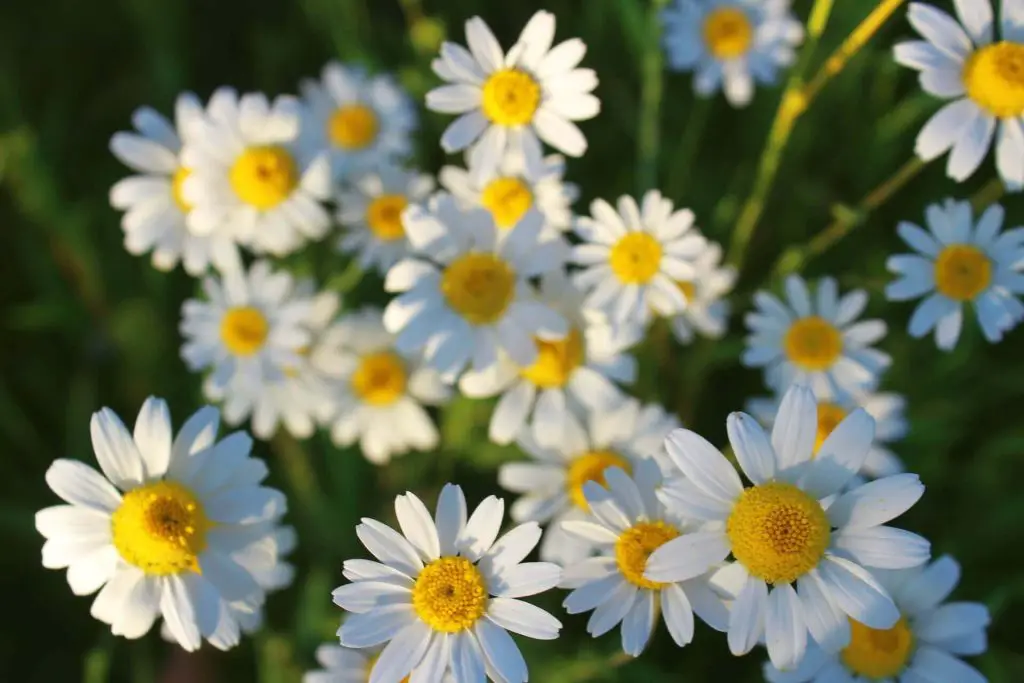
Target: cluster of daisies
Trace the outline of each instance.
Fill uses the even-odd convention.
[[[577,124],[600,113],[595,71],[580,66],[587,47],[576,37],[554,44],[555,17],[541,10],[506,51],[479,17],[465,23],[466,47],[445,41],[431,67],[444,84],[426,94],[428,109],[457,116],[442,134],[441,147],[464,157],[433,176],[409,167],[418,113],[393,79],[332,62],[295,97],[217,90],[205,104],[190,93],[178,98],[173,124],[148,107],[134,113],[135,132],[114,135],[112,153],[138,173],[112,187],[129,251],[201,278],[202,293],[181,306],[182,358],[210,402],[174,434],[166,404],[149,398],[131,431],[107,408],[92,417],[93,446],[102,474],[79,461],[57,460],[46,481],[66,503],[37,513],[45,567],[63,569],[75,594],[96,594],[91,613],[119,636],[141,638],[162,615],[162,634],[187,649],[232,647],[261,624],[266,593],[290,584],[293,571],[284,558],[295,544],[282,493],[261,484],[268,471],[243,431],[216,440],[220,419],[268,440],[281,430],[302,439],[321,429],[376,464],[439,444],[434,410],[456,394],[492,400],[488,437],[525,455],[500,467],[497,482],[517,497],[508,511],[516,526],[501,535],[506,504],[490,495],[471,512],[458,485],[443,486],[432,512],[413,492],[396,497],[394,515],[401,530],[364,518],[355,533],[375,560],[349,559],[333,601],[347,612],[336,646],[322,646],[306,683],[526,682],[528,667],[511,635],[556,640],[561,622],[522,598],[561,587],[568,614],[590,613],[586,629],[595,638],[619,627],[623,652],[638,657],[661,621],[680,648],[693,641],[697,619],[722,633],[736,656],[764,645],[770,683],[881,681],[975,683],[985,678],[958,657],[984,652],[989,614],[981,604],[945,602],[959,580],[958,564],[947,556],[932,562],[928,540],[887,524],[917,503],[925,487],[887,447],[907,433],[903,397],[878,390],[891,358],[875,347],[888,333],[882,321],[865,318],[867,291],[841,294],[834,278],[786,280],[784,298],[759,290],[745,321],[751,333],[741,363],[763,370],[769,395],[726,419],[729,448],[723,453],[660,406],[629,394],[638,369],[631,352],[655,325],[668,327],[679,344],[725,335],[736,272],[696,226],[696,216],[657,192],[591,202],[588,215],[576,215],[577,186],[565,181],[565,158],[583,156],[588,143]],[[957,0],[960,22],[930,6],[911,4],[909,21],[927,40],[897,45],[896,60],[920,70],[923,88],[941,97],[958,97],[923,129],[916,152],[927,160],[951,148],[949,174],[960,181],[976,170],[1000,121],[996,163],[1007,186],[1024,185],[1024,1],[1003,0],[999,43],[988,0]],[[903,222],[897,232],[918,254],[890,257],[889,301],[924,298],[908,324],[912,337],[934,331],[938,347],[952,349],[960,335],[963,303],[973,303],[984,337],[996,343],[1024,318],[1024,228],[1002,231],[1003,209],[994,204],[975,219],[969,202],[948,201],[925,209],[928,230]],[[751,101],[754,82],[771,83],[793,58],[804,31],[783,0],[679,0],[663,14],[669,66],[695,71],[694,88],[704,97],[719,87],[736,107]],[[339,294],[289,270],[287,256],[326,240],[393,295],[385,308],[344,306]]]

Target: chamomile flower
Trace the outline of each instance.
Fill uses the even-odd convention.
[[[564,253],[556,241],[539,242],[543,219],[537,211],[531,211],[501,240],[490,214],[482,209],[462,210],[451,195],[438,194],[425,205],[411,205],[402,217],[413,254],[391,268],[385,280],[386,291],[403,293],[389,303],[383,316],[386,329],[397,335],[396,348],[403,352],[424,351],[426,362],[441,372],[446,382],[454,382],[467,365],[481,373],[497,363],[500,349],[521,367],[536,363],[539,353],[535,340],[554,341],[564,338],[569,330],[564,318],[547,305],[534,299],[528,279],[561,268]]]
[[[794,48],[803,41],[803,26],[791,13],[789,0],[677,0],[674,6],[663,11],[664,33],[663,40],[669,66],[674,70],[695,72],[694,91],[702,97],[708,97],[721,86],[728,101],[735,107],[747,106],[753,96],[755,82],[771,85],[776,82],[779,70],[792,64],[795,58]]]
[[[542,158],[540,140],[570,156],[581,157],[587,146],[586,138],[573,122],[593,118],[600,111],[600,101],[590,93],[597,86],[597,77],[593,70],[576,68],[586,53],[586,45],[576,37],[552,47],[555,29],[555,16],[549,12],[539,11],[530,19],[513,48],[505,54],[487,24],[479,16],[466,21],[466,37],[469,50],[450,42],[443,43],[440,56],[432,65],[436,74],[449,83],[426,93],[427,108],[437,112],[460,115],[445,131],[441,139],[442,148],[451,154],[471,147],[472,166],[496,168],[506,152],[536,160]]]
[[[695,214],[688,209],[673,210],[673,203],[654,189],[644,195],[641,208],[632,197],[624,196],[618,200],[618,212],[602,199],[591,203],[591,217],[578,218],[573,229],[583,242],[573,248],[571,260],[584,268],[575,275],[576,284],[588,293],[587,307],[605,311],[617,323],[646,326],[652,312],[664,316],[673,316],[685,310],[686,297],[676,282],[690,280],[697,274],[693,261],[705,247],[706,241],[693,227]]]
[[[187,650],[198,650],[203,639],[224,650],[240,642],[240,624],[233,607],[245,604],[257,610],[265,596],[257,576],[278,562],[271,525],[286,509],[282,493],[259,485],[268,472],[264,462],[250,457],[251,438],[239,432],[215,442],[219,419],[217,410],[207,407],[194,414],[173,438],[168,408],[162,400],[149,398],[143,405],[131,434],[114,412],[106,408],[93,415],[90,426],[94,451],[103,475],[80,461],[57,459],[47,471],[46,482],[68,504],[42,509],[36,516],[36,527],[47,540],[43,548],[43,566],[53,569],[68,568],[67,579],[76,596],[98,592],[90,614],[111,626],[112,633],[133,639],[147,634],[158,616],[162,616],[175,641]],[[256,541],[269,547],[269,552],[249,553],[244,550]]]
[[[925,490],[915,474],[889,476],[838,494],[861,469],[873,437],[873,420],[862,408],[851,412],[813,454],[817,431],[816,407],[813,392],[797,385],[785,394],[770,438],[750,415],[733,412],[726,421],[729,440],[739,465],[753,485],[745,488],[732,464],[706,440],[689,430],[677,430],[668,437],[667,453],[683,476],[676,476],[658,493],[670,511],[708,525],[702,530],[668,542],[649,556],[645,578],[663,583],[689,577],[706,566],[733,557],[731,568],[739,579],[729,618],[728,643],[733,654],[744,655],[764,638],[772,664],[784,670],[795,667],[805,654],[809,634],[826,651],[835,652],[850,643],[850,618],[876,629],[892,629],[900,615],[889,594],[867,569],[901,569],[917,566],[929,559],[930,545],[924,538],[884,524],[910,508]],[[827,510],[821,501],[830,498]]]
[[[999,32],[1003,40],[994,41],[994,21],[992,5],[988,0],[956,0],[955,7],[960,22],[932,5],[911,2],[908,13],[909,22],[924,39],[899,43],[894,50],[896,62],[920,72],[920,83],[923,90],[933,96],[953,101],[943,106],[925,125],[917,137],[915,152],[919,158],[929,162],[949,151],[946,174],[954,180],[963,181],[972,175],[984,159],[998,130],[995,165],[1007,189],[1020,190],[1024,185],[1024,25],[1024,6],[1016,0],[1002,0]]]
[[[896,229],[901,238],[918,253],[892,256],[887,260],[887,268],[901,277],[887,286],[885,295],[891,302],[925,297],[909,320],[909,332],[912,337],[921,338],[934,328],[937,347],[948,351],[956,346],[962,326],[964,304],[972,304],[984,337],[991,343],[999,342],[1004,334],[1024,319],[1024,306],[1019,297],[1024,291],[1024,227],[1001,232],[1005,211],[998,203],[988,207],[975,223],[970,202],[948,199],[942,204],[932,204],[924,212],[929,232],[910,222],[901,222]]]
[[[877,629],[851,621],[851,641],[839,654],[828,654],[817,648],[810,649],[801,664],[792,671],[781,671],[770,665],[765,666],[765,677],[771,683],[859,683],[863,681],[887,681],[895,683],[916,683],[920,681],[939,683],[986,683],[987,679],[973,667],[961,660],[961,656],[982,654],[987,648],[986,629],[991,620],[986,605],[973,602],[945,602],[959,581],[960,567],[951,556],[943,556],[930,565],[908,570],[877,572],[877,578],[890,592],[900,613],[898,622],[890,629]]]
[[[337,198],[338,210],[336,215],[344,230],[337,244],[343,252],[356,253],[363,268],[376,268],[381,275],[386,275],[388,269],[410,252],[401,216],[408,205],[426,201],[435,186],[431,176],[389,165],[377,170],[353,177],[350,185],[341,190]]]
[[[335,645],[325,645],[318,646],[315,654],[317,662],[324,669],[305,673],[302,683],[368,683],[373,667],[380,652],[379,648],[361,649],[353,649]],[[438,683],[452,683],[451,674],[445,674]]]
[[[758,291],[753,298],[758,310],[747,314],[745,321],[751,332],[747,339],[747,348],[740,360],[748,367],[764,367],[766,384],[778,393],[795,384],[808,384],[819,398],[846,397],[853,393],[874,390],[881,373],[891,362],[890,356],[869,346],[886,335],[886,323],[876,319],[855,322],[866,306],[868,296],[864,290],[854,290],[840,298],[834,278],[822,278],[817,287],[817,297],[813,300],[803,279],[793,274],[785,282],[786,304],[767,291]]]
[[[584,484],[583,491],[590,512],[586,519],[563,522],[564,529],[598,546],[597,556],[565,567],[562,587],[574,589],[562,604],[571,615],[593,610],[586,629],[594,637],[599,637],[621,623],[622,650],[636,658],[645,647],[661,613],[672,639],[681,647],[691,643],[694,633],[694,612],[715,629],[723,632],[727,630],[729,617],[726,607],[708,584],[715,566],[711,562],[702,568],[695,561],[689,569],[689,576],[668,582],[652,581],[645,577],[649,555],[670,541],[687,539],[696,530],[670,511],[658,499],[654,491],[661,485],[661,475],[657,465],[650,459],[638,461],[632,478],[620,467],[611,467],[603,472],[603,487],[592,481]]]
[[[503,501],[492,496],[484,500],[468,518],[465,499],[459,486],[448,484],[440,494],[434,519],[420,500],[410,492],[396,498],[395,508],[402,534],[372,519],[364,518],[356,530],[361,541],[379,561],[347,560],[342,574],[351,582],[333,591],[335,603],[352,613],[338,630],[341,646],[367,648],[387,643],[374,663],[369,683],[390,683],[409,675],[416,681],[439,681],[449,668],[457,681],[483,683],[486,671],[493,680],[522,683],[528,680],[527,666],[509,631],[535,639],[550,640],[558,638],[561,623],[545,611],[519,599],[548,590],[559,583],[562,571],[557,565],[541,562],[521,563],[540,539],[541,529],[534,523],[521,524],[497,539],[503,516]]]
[[[182,184],[183,199],[193,207],[186,218],[189,229],[197,235],[222,234],[258,253],[285,255],[300,247],[304,242],[324,237],[330,225],[330,217],[322,203],[329,198],[331,179],[328,161],[322,154],[308,159],[300,158],[297,143],[302,107],[294,97],[278,97],[272,103],[261,93],[238,94],[228,87],[215,91],[207,107],[207,117],[190,137],[182,153],[182,161],[191,171]]]
[[[684,310],[670,319],[671,329],[676,339],[683,344],[690,344],[697,334],[714,339],[720,338],[725,332],[729,314],[729,303],[721,298],[732,289],[736,279],[735,267],[721,265],[722,247],[716,243],[711,243],[692,261],[695,272],[691,279],[679,281],[675,284],[682,290],[686,303]]]

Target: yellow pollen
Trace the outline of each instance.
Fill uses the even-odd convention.
[[[160,481],[128,491],[111,517],[111,527],[114,546],[124,560],[151,575],[168,575],[188,571],[200,572],[197,556],[206,548],[205,534],[212,524],[206,517],[199,501],[189,490],[176,482]]]
[[[719,59],[730,59],[738,57],[746,53],[752,44],[753,36],[753,27],[746,14],[740,9],[733,7],[721,7],[710,12],[703,22],[703,37],[706,48],[715,57]]]
[[[629,474],[631,470],[630,462],[615,452],[604,450],[597,450],[584,453],[573,460],[570,464],[566,473],[566,484],[567,492],[574,504],[585,511],[589,511],[589,506],[583,492],[584,485],[588,482],[594,482],[603,487],[606,487],[605,472],[609,467],[619,467]]]
[[[677,287],[688,303],[693,303],[696,298],[696,283],[691,281],[677,281],[676,283]]]
[[[239,155],[229,171],[229,181],[236,195],[245,203],[264,210],[272,208],[288,198],[300,181],[296,163],[290,152],[280,146],[249,147]]]
[[[184,197],[182,191],[182,186],[184,181],[191,173],[190,169],[183,167],[179,167],[172,176],[171,187],[172,198],[175,204],[182,213],[190,213],[192,206]]]
[[[259,309],[252,307],[236,307],[228,310],[223,316],[220,327],[221,339],[227,349],[236,356],[248,356],[254,354],[263,347],[269,332],[269,324],[265,316]]]
[[[872,680],[893,679],[905,669],[913,652],[914,636],[905,618],[901,618],[892,628],[883,630],[871,628],[851,619],[851,637],[849,645],[843,649],[840,656],[845,666],[859,676]]]
[[[846,411],[841,407],[835,404],[829,403],[819,403],[817,407],[817,430],[816,439],[813,452],[815,457],[824,442],[832,432],[846,416]]]
[[[384,351],[363,356],[351,378],[353,391],[366,403],[377,406],[389,405],[404,395],[407,381],[405,365],[397,355],[389,351]]]
[[[481,201],[484,207],[490,211],[498,228],[507,229],[514,227],[533,205],[533,195],[529,186],[520,179],[512,177],[499,177],[489,183],[483,190]]]
[[[1012,118],[1024,114],[1024,44],[1002,41],[978,49],[966,60],[962,74],[963,82],[968,95],[978,106],[993,116],[1000,118]]]
[[[375,236],[383,241],[394,241],[404,237],[404,230],[401,218],[402,213],[408,204],[406,197],[396,194],[392,195],[382,195],[374,199],[367,208],[366,215],[366,221],[371,231]]]
[[[493,72],[484,84],[482,90],[481,105],[484,115],[494,124],[512,127],[529,124],[540,104],[541,92],[539,83],[529,74],[514,67]]]
[[[576,368],[582,364],[584,356],[583,337],[576,328],[572,328],[564,339],[556,341],[535,340],[538,351],[537,359],[534,364],[520,371],[521,376],[540,388],[555,388],[564,386]]]
[[[630,232],[619,240],[611,250],[609,259],[611,268],[620,281],[627,284],[645,284],[659,272],[662,254],[662,247],[655,238],[644,232]]]
[[[516,275],[508,264],[491,254],[485,253],[468,253],[451,262],[445,269],[441,279],[441,290],[449,306],[465,319],[476,325],[485,325],[493,323],[500,319],[515,296]]]
[[[422,621],[435,630],[447,633],[456,633],[472,627],[484,613],[487,604],[488,592],[483,576],[477,567],[464,557],[443,557],[427,564],[416,579],[412,592],[412,601],[414,609]]]
[[[786,356],[794,364],[807,371],[821,371],[830,368],[840,356],[843,347],[841,334],[831,323],[817,316],[810,316],[796,320],[791,326],[784,337],[783,345]]]
[[[644,574],[649,556],[658,548],[679,536],[680,532],[674,526],[661,521],[638,523],[622,533],[616,542],[615,555],[620,572],[626,580],[640,588],[655,590],[662,588],[665,584],[645,579]]]
[[[780,482],[770,482],[765,484],[745,489],[729,516],[726,529],[735,558],[753,575],[771,584],[792,582],[817,565],[823,556],[830,540],[830,524],[819,502],[792,484]]]
[[[373,109],[363,104],[352,104],[338,107],[327,120],[327,134],[332,144],[345,150],[358,150],[363,149],[371,145],[377,136],[379,125],[377,116]]]
[[[935,260],[934,273],[937,291],[953,300],[960,301],[969,301],[974,299],[988,288],[992,277],[992,263],[982,250],[972,245],[956,244],[944,247]]]

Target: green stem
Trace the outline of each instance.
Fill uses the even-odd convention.
[[[290,496],[290,500],[298,502],[298,513],[316,549],[326,553],[326,535],[329,529],[324,526],[330,518],[323,492],[317,482],[318,478],[312,464],[307,450],[290,434],[281,427],[271,442],[271,447],[279,462],[294,495]]]
[[[708,120],[712,102],[711,98],[697,98],[690,110],[685,129],[672,159],[668,178],[665,184],[666,196],[677,197],[687,194],[687,185],[691,171],[695,165],[695,160],[706,124]]]
[[[637,138],[637,190],[638,196],[657,185],[657,156],[660,139],[660,107],[663,90],[663,54],[659,40],[651,38],[644,47],[640,70],[641,84],[641,99]],[[659,17],[660,10],[667,4],[667,0],[652,0],[648,16],[649,36],[660,36]]]
[[[977,212],[981,211],[1000,199],[1005,192],[1005,186],[999,177],[992,179],[971,197],[971,203],[974,211]]]

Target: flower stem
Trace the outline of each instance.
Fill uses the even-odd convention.
[[[663,57],[660,41],[652,38],[645,46],[640,67],[641,84],[640,107],[637,136],[637,168],[636,179],[638,196],[657,185],[657,161],[660,138],[659,118],[663,87]],[[652,0],[648,16],[648,36],[660,36],[660,11],[666,5],[668,0]]]
[[[676,198],[686,193],[691,170],[695,164],[695,159],[711,108],[711,98],[697,98],[691,106],[684,130],[671,162],[671,167],[664,186],[666,196]]]
[[[314,469],[307,449],[281,426],[271,442],[271,448],[280,464],[280,468],[284,473],[293,494],[289,500],[298,502],[298,512],[314,547],[321,552],[326,550],[326,525],[331,517],[326,507],[323,492],[318,483],[318,476]]]
[[[1000,178],[997,177],[992,179],[971,197],[971,203],[974,211],[979,212],[986,208],[1000,199],[1005,191],[1005,186]]]

